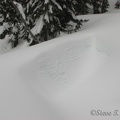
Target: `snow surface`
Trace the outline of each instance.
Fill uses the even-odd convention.
[[[93,15],[81,16],[84,18],[89,18],[91,21],[85,24],[81,31],[73,34],[55,39],[44,43],[20,50],[15,51],[4,54],[0,56],[0,120],[120,120],[120,73],[119,75],[120,67],[120,31],[119,33],[120,25],[120,14],[118,9],[113,12],[108,14],[98,15]],[[113,112],[117,109],[119,116],[92,116],[91,113],[92,110],[100,110],[104,112]]]

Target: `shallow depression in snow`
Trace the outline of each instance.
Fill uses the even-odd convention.
[[[49,50],[40,55],[32,61],[30,62],[22,68],[21,72],[23,77],[23,79],[27,84],[29,86],[35,90],[35,91],[44,96],[49,96],[49,97],[53,96],[60,95],[64,92],[66,92],[72,90],[75,86],[79,84],[96,73],[104,63],[109,55],[109,49],[108,49],[103,46],[99,45],[93,37],[89,37],[87,38],[81,39],[79,40],[69,41],[63,44]]]

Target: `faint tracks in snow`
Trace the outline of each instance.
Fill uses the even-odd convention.
[[[49,51],[44,51],[46,52],[41,55],[40,55],[31,62],[25,66],[23,72],[25,80],[30,86],[41,94],[48,94],[50,93],[55,94],[62,91],[69,89],[73,88],[71,87],[83,80],[86,79],[96,72],[99,67],[103,64],[104,60],[108,53],[106,51],[106,47],[105,50],[102,48],[97,48],[96,49],[97,45],[96,40],[92,37],[93,38],[88,37],[80,40],[74,40],[61,45],[54,48]],[[102,49],[102,52],[99,52],[101,49]]]

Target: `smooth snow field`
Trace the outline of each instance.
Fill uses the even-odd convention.
[[[88,18],[91,20],[83,26],[80,32],[79,32],[42,43],[31,47],[9,52],[2,55],[0,55],[0,120],[120,120],[120,10],[116,10],[111,13],[100,15],[93,15],[81,16],[84,18]]]

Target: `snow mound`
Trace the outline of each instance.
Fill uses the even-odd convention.
[[[102,66],[109,55],[109,51],[105,51],[108,49],[98,45],[94,37],[90,36],[85,38],[72,41],[69,41],[63,44],[49,50],[42,54],[38,55],[35,59],[31,61],[27,64],[21,70],[23,74],[21,75],[26,83],[30,85],[35,91],[44,96],[48,97],[59,95],[59,93],[64,93],[64,92],[69,90],[78,84],[90,77],[98,71],[101,66],[101,64]],[[99,50],[102,49],[102,52]]]
[[[120,67],[120,35],[119,31],[120,25],[120,16],[117,10],[116,13],[100,15],[89,15],[88,17],[92,20],[94,19],[94,23],[93,21],[88,22],[81,31],[74,34],[58,38],[44,43],[27,48],[23,48],[28,45],[26,44],[20,47],[25,49],[14,51],[4,54],[0,56],[0,120],[118,120],[120,119],[119,115],[113,116],[114,111],[118,110],[118,115],[120,110],[120,73],[119,75]],[[104,112],[111,112],[111,116],[103,116],[101,115],[97,116],[97,110]],[[83,18],[87,16],[83,16]]]

